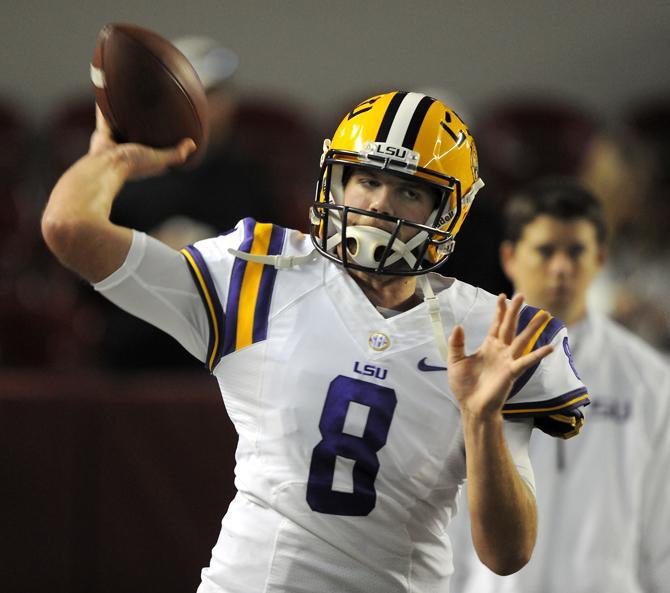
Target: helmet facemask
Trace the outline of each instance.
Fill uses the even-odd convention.
[[[423,274],[433,270],[443,264],[454,249],[454,239],[450,231],[460,213],[460,185],[457,180],[450,178],[440,185],[401,172],[394,168],[338,159],[335,151],[330,151],[325,154],[314,202],[310,214],[312,240],[317,250],[326,257],[346,267],[376,274],[407,276]],[[437,192],[436,204],[425,222],[420,223],[394,216],[344,205],[344,173],[345,167],[368,168],[391,173],[424,183]],[[374,218],[393,224],[391,232],[376,227],[351,223],[350,214]],[[456,211],[451,216],[451,225],[447,228],[438,229],[436,222],[443,219],[453,193],[455,197]],[[416,232],[405,242],[399,238],[408,227]]]
[[[468,128],[453,110],[434,98],[418,93],[395,91],[372,97],[360,103],[345,116],[331,139],[324,142],[320,173],[315,200],[310,210],[310,234],[316,250],[326,257],[347,267],[377,274],[414,276],[434,270],[445,262],[453,250],[455,237],[468,213],[474,197],[483,184],[479,176],[476,146]],[[433,210],[425,220],[412,220],[355,208],[345,204],[343,174],[347,167],[366,168],[396,175],[437,191],[437,197]],[[367,226],[358,217],[380,220],[384,223]]]

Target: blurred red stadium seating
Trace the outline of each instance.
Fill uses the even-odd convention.
[[[480,112],[474,134],[477,139],[481,166],[487,183],[503,195],[514,188],[545,176],[575,175],[578,171],[590,140],[598,129],[597,117],[588,110],[567,100],[537,95],[528,95],[491,102]]]
[[[266,166],[275,192],[282,205],[278,210],[282,212],[282,219],[276,222],[284,226],[305,230],[308,222],[308,208],[314,197],[314,190],[318,176],[322,140],[317,133],[311,115],[291,101],[268,97],[243,97],[240,101],[234,129],[234,142],[237,149],[254,157]]]

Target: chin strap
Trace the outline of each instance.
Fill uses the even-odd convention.
[[[302,265],[316,259],[317,254],[316,249],[306,255],[298,256],[264,255],[251,254],[230,248],[227,251],[234,256],[240,259],[251,262],[272,265],[278,270],[285,269],[289,269],[295,266]]]
[[[435,340],[442,359],[446,364],[448,357],[448,343],[446,338],[442,321],[439,302],[433,291],[429,281],[427,275],[423,275],[419,277],[424,296],[424,301],[426,304],[431,321]]]
[[[265,264],[274,266],[277,270],[288,269],[308,263],[318,258],[318,252],[314,248],[310,253],[300,256],[264,255],[251,254],[228,247],[228,252],[232,255],[240,259],[251,262]],[[338,243],[335,236],[329,239],[327,243],[328,250]]]

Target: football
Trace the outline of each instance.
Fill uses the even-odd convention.
[[[192,165],[204,154],[209,133],[207,102],[204,89],[195,71],[185,56],[167,40],[152,31],[130,24],[112,23],[102,28],[98,35],[90,70],[96,101],[118,142],[135,142],[158,148],[172,147],[184,138],[192,138],[198,146],[186,162]]]

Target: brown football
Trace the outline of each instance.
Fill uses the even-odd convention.
[[[189,158],[188,163],[193,164],[202,156],[207,144],[209,129],[205,91],[194,69],[184,55],[168,41],[152,31],[131,24],[111,23],[102,28],[98,35],[91,65],[91,78],[95,91],[96,101],[118,142],[135,142],[158,148],[175,146],[181,139],[188,137],[195,141],[197,148]]]

